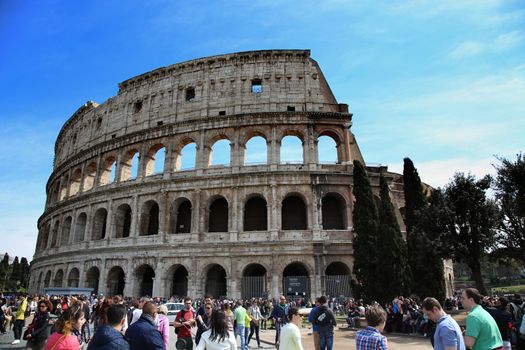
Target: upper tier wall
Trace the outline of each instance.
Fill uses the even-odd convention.
[[[78,109],[62,128],[56,141],[54,169],[71,156],[96,144],[130,133],[160,125],[205,117],[259,112],[274,112],[291,110],[300,111],[348,112],[347,105],[338,105],[316,61],[310,58],[310,50],[270,50],[244,52],[210,57],[189,61],[158,69],[127,80],[119,84],[119,93],[100,105],[90,101]],[[253,83],[262,87],[256,86],[255,93],[252,87]]]

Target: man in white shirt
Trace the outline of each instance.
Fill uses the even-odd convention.
[[[142,314],[142,309],[145,303],[151,300],[147,297],[141,297],[139,301],[139,307],[133,310],[133,316],[131,321],[130,324],[131,325],[140,319],[140,318]]]
[[[279,345],[279,350],[303,350],[301,339],[301,333],[300,329],[302,320],[302,315],[299,314],[299,309],[296,307],[291,307],[288,312],[288,318],[290,322],[283,326],[281,330]]]

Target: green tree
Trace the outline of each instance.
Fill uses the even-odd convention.
[[[15,258],[12,264],[11,269],[11,273],[9,279],[9,285],[10,289],[16,290],[17,287],[20,282],[21,278],[21,267],[20,265],[18,256],[15,256]]]
[[[357,296],[367,301],[373,300],[379,295],[380,283],[377,252],[377,235],[379,218],[377,209],[368,176],[364,167],[359,161],[354,161],[353,182],[353,192],[355,199],[353,214],[354,235],[353,244],[354,260],[353,271],[357,281],[354,287]]]
[[[405,201],[405,221],[407,236],[408,237],[417,223],[418,217],[418,212],[425,206],[425,199],[422,188],[422,184],[418,172],[410,158],[404,158],[403,177]]]
[[[21,272],[21,278],[20,283],[22,287],[27,288],[29,283],[30,270],[30,266],[27,259],[28,258],[22,257],[20,262]]]
[[[378,243],[377,247],[379,259],[383,262],[381,270],[381,280],[382,286],[381,295],[378,299],[383,303],[393,300],[395,296],[404,295],[407,275],[407,248],[400,229],[391,200],[388,186],[385,178],[382,173],[380,176],[380,192],[381,206],[379,209],[379,218]]]
[[[0,263],[0,290],[2,290],[6,289],[8,279],[9,279],[10,272],[9,257],[8,253],[5,253],[3,258],[1,262]]]
[[[499,221],[499,214],[495,202],[487,198],[486,191],[490,188],[491,179],[488,175],[478,181],[470,174],[466,176],[462,173],[457,173],[452,180],[445,188],[446,203],[451,213],[449,220],[446,238],[448,242],[448,255],[456,261],[466,263],[472,271],[472,276],[480,293],[487,295],[487,291],[482,278],[481,269],[481,259],[495,245],[496,231]]]
[[[522,153],[518,153],[515,162],[502,158],[498,158],[502,164],[496,167],[497,173],[494,184],[495,196],[501,212],[502,218],[499,228],[500,230],[497,236],[497,240],[499,248],[496,255],[504,257],[510,257],[525,263],[525,158]]]

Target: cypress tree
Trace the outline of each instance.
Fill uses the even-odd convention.
[[[418,212],[422,209],[425,203],[421,181],[416,168],[410,158],[404,158],[403,178],[404,184],[405,206],[405,223],[408,238],[412,230],[417,221]]]
[[[4,290],[6,286],[8,278],[9,278],[9,267],[10,269],[9,262],[9,256],[6,252],[0,264],[0,290]]]
[[[371,301],[379,296],[379,283],[377,249],[377,234],[379,218],[377,209],[368,176],[364,167],[359,161],[354,161],[353,182],[354,183],[353,192],[355,198],[355,202],[353,210],[353,221],[354,231],[353,248],[354,260],[353,271],[357,281],[354,287],[357,296],[367,301]]]
[[[28,258],[22,257],[20,262],[21,270],[21,281],[20,279],[21,285],[25,288],[27,288],[29,283],[30,270],[30,266],[27,259]]]
[[[381,208],[379,208],[379,215],[380,221],[378,235],[378,255],[382,262],[381,267],[382,294],[379,299],[383,303],[393,300],[397,296],[404,294],[407,275],[407,248],[400,229],[390,197],[389,189],[386,180],[381,173],[380,180],[380,188]]]
[[[19,261],[18,256],[15,256],[15,258],[12,264],[10,278],[9,276],[10,286],[12,288],[16,288],[21,278],[21,267]]]

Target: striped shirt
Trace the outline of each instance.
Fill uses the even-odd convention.
[[[368,326],[366,329],[357,332],[356,337],[356,350],[388,350],[387,338],[380,333],[376,328]]]

